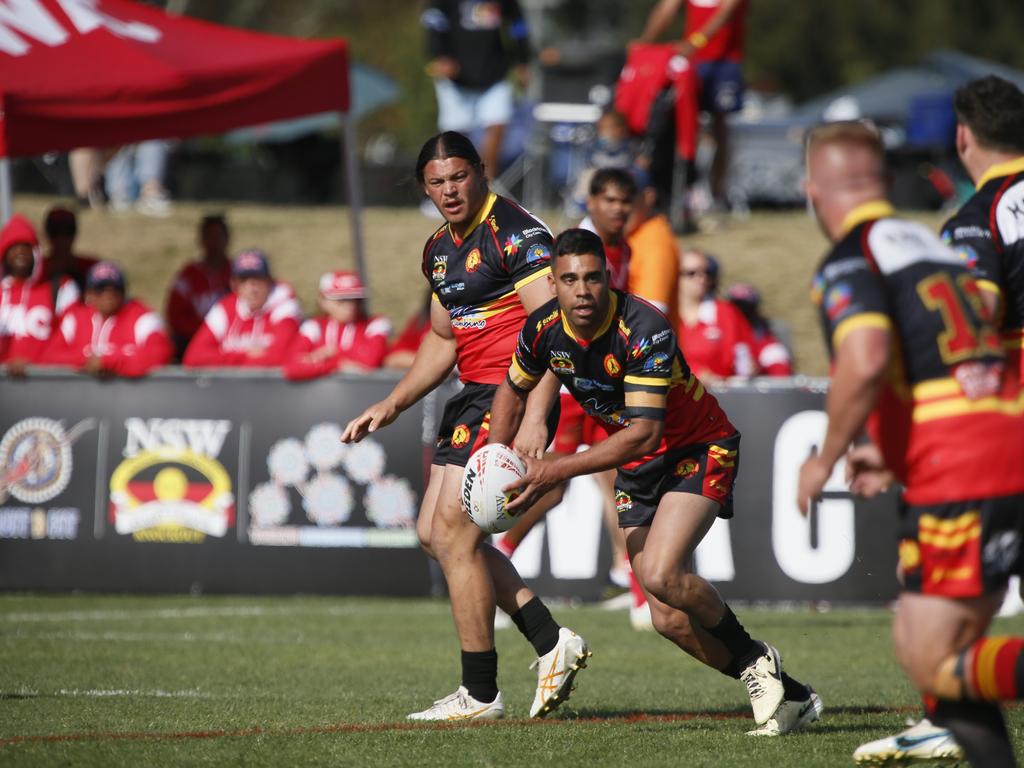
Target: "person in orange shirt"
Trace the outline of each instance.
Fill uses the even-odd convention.
[[[628,292],[643,298],[667,315],[677,305],[677,288],[680,255],[678,243],[667,216],[656,209],[657,191],[643,173],[635,173],[640,191],[635,197],[631,216],[627,223],[627,239],[631,252],[631,263],[628,278]]]

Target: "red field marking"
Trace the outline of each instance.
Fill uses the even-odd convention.
[[[193,740],[262,736],[323,735],[341,733],[372,733],[398,731],[439,730],[473,727],[499,727],[503,725],[552,726],[571,724],[601,724],[674,723],[705,719],[721,721],[752,719],[748,712],[738,710],[721,712],[685,712],[666,714],[652,714],[641,712],[618,714],[604,717],[595,715],[573,718],[537,719],[515,719],[500,721],[478,721],[455,723],[340,723],[331,725],[282,728],[266,728],[257,726],[246,728],[172,732],[92,732],[57,734],[25,735],[0,738],[0,746],[28,743],[50,743],[96,741]],[[891,713],[897,714],[917,712],[917,707],[847,707],[829,710],[834,714],[861,715]]]

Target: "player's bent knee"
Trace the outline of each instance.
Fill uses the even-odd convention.
[[[686,574],[680,571],[678,567],[664,567],[653,564],[647,568],[642,581],[645,588],[656,598],[660,601],[674,607],[683,609],[690,604],[691,591],[688,587]]]

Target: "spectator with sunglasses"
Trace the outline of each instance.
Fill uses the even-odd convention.
[[[753,333],[750,324],[743,315],[731,302],[716,297],[719,267],[715,258],[696,249],[690,248],[684,251],[680,261],[677,334],[680,347],[695,374],[703,381],[732,377],[749,377],[756,374],[756,366],[752,352]]]

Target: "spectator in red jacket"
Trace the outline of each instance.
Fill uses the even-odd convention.
[[[0,361],[10,376],[24,376],[27,365],[39,362],[61,315],[79,299],[78,287],[68,277],[57,277],[52,284],[41,280],[43,266],[36,233],[28,218],[15,213],[0,233]]]
[[[752,328],[752,354],[760,376],[793,376],[792,356],[786,345],[776,336],[771,323],[760,311],[761,296],[755,287],[746,283],[736,283],[729,288],[726,294],[729,301],[742,312]]]
[[[703,381],[736,376],[749,377],[756,373],[752,352],[752,331],[745,317],[728,301],[717,297],[718,263],[712,257],[695,249],[688,249],[682,254],[679,277],[678,312],[678,342],[685,358],[693,372]]]
[[[285,368],[285,377],[294,380],[310,379],[339,371],[364,372],[380,368],[388,349],[388,339],[391,329],[389,321],[382,317],[368,317],[365,310],[366,289],[357,273],[346,271],[326,272],[319,281],[319,306],[324,314],[307,320],[301,326]]]
[[[201,326],[206,315],[218,301],[230,292],[231,267],[228,251],[230,233],[226,219],[221,213],[203,216],[200,222],[198,236],[202,257],[187,264],[175,276],[168,297],[166,314],[178,360],[182,357],[189,342]]]
[[[188,367],[279,367],[284,365],[289,350],[297,334],[302,313],[291,285],[272,279],[267,255],[257,248],[238,253],[232,264],[232,292],[217,302],[207,314],[200,328],[187,347],[182,363]]]
[[[92,267],[100,261],[97,257],[78,253],[74,250],[74,242],[78,232],[77,219],[73,211],[64,207],[58,206],[50,209],[44,220],[44,230],[49,247],[43,260],[41,281],[52,282],[66,276],[75,282],[80,292],[84,290],[87,274]]]
[[[51,364],[69,365],[81,371],[102,378],[117,376],[141,377],[168,363],[171,357],[171,345],[160,316],[139,300],[126,299],[124,274],[114,262],[104,261],[92,266],[86,278],[85,304],[76,304],[64,315],[59,327],[44,355],[44,362]]]

